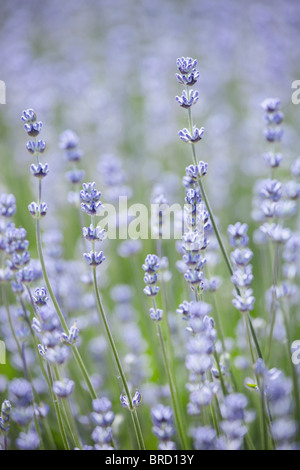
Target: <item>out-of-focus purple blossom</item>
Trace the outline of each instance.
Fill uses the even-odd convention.
[[[281,103],[279,98],[266,98],[261,104],[261,106],[266,112],[271,113],[272,113],[279,110],[281,106]]]
[[[53,392],[58,396],[61,398],[65,398],[70,396],[73,392],[75,385],[74,381],[64,378],[63,381],[54,381],[53,386]]]
[[[230,254],[232,262],[237,266],[244,266],[248,265],[251,260],[253,256],[253,252],[248,248],[240,249],[238,248],[232,252]]]
[[[157,438],[162,441],[169,441],[172,436],[174,435],[175,431],[173,423],[173,411],[169,406],[165,406],[160,404],[151,409],[151,414],[153,425],[152,431]]]
[[[40,443],[39,437],[36,431],[31,430],[26,433],[27,432],[21,432],[16,440],[17,447],[21,450],[34,450],[38,448]]]
[[[300,178],[300,155],[292,164],[290,170],[291,170],[291,174],[296,178]]]
[[[283,157],[282,158],[282,154],[278,153],[275,153],[269,152],[264,154],[263,153],[263,158],[267,166],[268,166],[271,168],[275,168],[279,167]]]
[[[282,194],[282,185],[279,181],[275,180],[272,180],[268,179],[269,180],[264,180],[260,191],[260,196],[264,198],[268,198],[276,202],[281,198]]]
[[[279,224],[271,223],[273,224],[265,223],[260,228],[260,229],[268,238],[274,242],[284,244],[288,241],[292,234],[291,230],[288,228],[286,228]]]
[[[194,444],[194,448],[197,450],[214,450],[215,448],[216,436],[216,431],[212,428],[209,426],[200,426],[192,430],[192,435]]]
[[[248,226],[246,223],[242,223],[238,222],[234,225],[229,225],[227,231],[229,235],[229,239],[230,243],[233,247],[246,246],[247,246],[249,242],[249,238],[247,234]]]
[[[141,240],[124,240],[119,244],[117,250],[120,257],[127,258],[133,256],[140,252],[142,248],[142,244]]]
[[[16,199],[14,195],[12,194],[6,194],[2,193],[0,196],[0,214],[5,217],[11,217],[15,214],[16,210]]]
[[[112,429],[109,427],[103,427],[97,426],[92,433],[92,438],[96,444],[100,444],[101,445],[110,443],[112,439]]]
[[[11,402],[17,407],[19,406],[24,407],[31,405],[33,400],[33,393],[31,384],[25,379],[21,378],[15,378],[10,382],[9,387],[9,393]]]
[[[245,313],[250,311],[254,308],[255,297],[252,295],[253,291],[252,289],[246,289],[243,294],[243,296],[241,296],[236,293],[235,292],[235,297],[232,302],[235,307],[236,308],[241,312]]]

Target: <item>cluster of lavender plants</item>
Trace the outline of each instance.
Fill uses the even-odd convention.
[[[0,151],[5,157],[0,185],[0,450],[105,450],[298,450],[300,446],[300,335],[299,300],[300,246],[299,223],[300,171],[296,118],[287,105],[284,86],[296,74],[294,44],[299,6],[266,5],[254,0],[246,20],[239,2],[230,0],[224,11],[207,0],[201,5],[194,0],[184,14],[179,4],[168,0],[124,6],[116,0],[113,16],[110,2],[93,2],[93,7],[83,12],[80,2],[75,0],[72,7],[54,0],[39,6],[40,22],[34,25],[24,6],[14,13],[14,2],[6,7],[0,41],[19,25],[18,33],[4,50],[4,77],[11,92],[11,103],[0,125],[7,139]],[[169,228],[172,202],[182,207],[174,216],[174,228],[180,227],[183,236],[175,241]],[[145,222],[137,212],[143,204],[151,215],[152,205],[158,208],[157,219]],[[246,40],[236,49],[241,27],[252,40],[259,35],[261,43]],[[21,74],[31,103],[19,93]],[[79,34],[71,41],[66,31],[75,25]],[[268,65],[261,62],[260,50],[270,54]],[[139,27],[131,28],[132,14],[140,17]],[[176,55],[188,50],[202,59]],[[32,64],[26,76],[20,73],[29,59]],[[168,30],[168,38],[161,43],[158,32]],[[282,20],[280,34],[270,19]],[[59,31],[55,35],[50,27],[55,18]],[[101,47],[95,46],[101,24]],[[106,216],[114,206],[114,221]],[[86,65],[78,67],[75,55]],[[32,38],[23,41],[29,30]],[[211,24],[221,25],[217,32]],[[281,47],[274,48],[281,37]]]

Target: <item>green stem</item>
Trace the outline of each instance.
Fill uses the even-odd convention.
[[[178,403],[176,391],[171,370],[168,359],[164,341],[161,328],[158,322],[157,325],[157,331],[162,351],[163,358],[166,371],[170,388],[170,390],[174,411],[176,421],[178,430],[184,451],[188,449],[188,445],[185,432],[184,432],[179,404]]]
[[[65,417],[65,421],[69,430],[69,432],[71,436],[74,443],[74,446],[82,450],[82,446],[81,441],[79,437],[76,425],[71,411],[69,403],[67,398],[63,398],[62,397],[61,402]],[[63,381],[60,374],[57,366],[53,366],[54,376],[55,374],[55,379],[58,381]]]
[[[21,360],[23,364],[24,375],[26,379],[30,384],[35,398],[36,403],[36,392],[32,383],[32,381],[28,371],[25,355],[24,345],[21,346],[16,335],[11,316],[6,294],[5,288],[2,284],[2,297],[7,313],[8,319],[12,334],[16,343],[17,347]],[[40,431],[39,424],[35,412],[33,417],[36,431],[39,437],[40,445],[40,449],[43,450],[44,446],[42,436]],[[26,319],[26,311],[22,302],[21,298],[19,299],[24,311],[25,317]]]
[[[299,391],[298,376],[291,358],[291,344],[292,344],[289,318],[284,306],[282,304],[282,309],[284,321],[287,337],[286,347],[287,353],[288,358],[292,374],[293,387],[294,391],[295,400],[295,404],[297,420],[298,424],[300,423],[300,396]],[[299,426],[297,431],[298,435],[298,439],[300,439],[300,431]]]
[[[97,302],[99,308],[98,310],[100,314],[99,320],[103,322],[108,339],[117,367],[119,373],[121,378],[122,384],[124,388],[128,399],[129,405],[130,413],[132,417],[135,429],[137,439],[140,450],[145,450],[145,446],[137,414],[134,409],[131,395],[125,374],[121,363],[115,343],[109,326],[103,306],[98,287],[96,276],[96,268],[93,268],[93,276],[94,286]]]
[[[267,363],[269,363],[271,352],[273,339],[273,335],[276,318],[276,287],[278,282],[279,266],[279,246],[278,242],[275,246],[275,251],[273,269],[273,278],[272,291],[271,314],[271,324],[269,337],[268,344]]]
[[[221,369],[221,368],[217,351],[215,349],[214,354],[214,356],[217,366],[219,374],[220,381],[222,390],[224,396],[228,395],[228,392],[225,385],[223,375]]]
[[[47,287],[48,292],[52,301],[59,318],[62,326],[66,334],[69,334],[69,330],[66,322],[57,301],[51,286],[48,276],[44,260],[41,241],[40,225],[38,217],[36,220],[36,237],[38,253],[45,282]],[[80,354],[77,348],[73,344],[72,349],[74,357],[86,383],[88,389],[93,400],[97,398],[96,393],[92,384],[85,366]]]
[[[201,178],[199,178],[198,183],[200,191],[208,212],[209,212],[214,231],[216,237],[223,257],[228,270],[231,277],[233,274],[233,270],[226,250],[222,240],[221,235],[217,226],[213,212],[211,207],[203,184]],[[258,355],[261,358],[263,358],[261,350],[253,326],[249,317],[250,328]],[[188,108],[188,118],[190,130],[192,134],[193,126],[191,108]],[[195,148],[195,144],[191,144],[194,165],[197,166],[197,158]],[[189,99],[189,87],[187,87],[187,96]],[[235,289],[239,295],[239,290],[236,286]]]
[[[69,444],[67,438],[65,431],[61,414],[60,408],[57,397],[55,395],[53,391],[53,381],[51,372],[49,364],[47,364],[48,373],[51,390],[52,399],[54,404],[55,409],[59,427],[60,433],[62,439],[63,445],[65,450],[70,450]]]

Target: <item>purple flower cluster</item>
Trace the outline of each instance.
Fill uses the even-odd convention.
[[[85,239],[91,243],[92,247],[91,251],[83,255],[89,265],[95,268],[101,264],[106,259],[104,255],[103,251],[95,251],[95,242],[103,241],[105,231],[98,226],[95,226],[94,218],[102,204],[100,200],[101,192],[97,190],[95,186],[95,182],[90,183],[83,183],[83,188],[80,192],[81,209],[86,213],[91,216],[91,223],[89,227],[83,227],[83,235]]]
[[[231,279],[236,288],[234,295],[233,304],[240,312],[245,313],[251,311],[254,305],[255,299],[252,294],[253,292],[250,287],[253,280],[252,267],[250,263],[253,253],[248,247],[249,238],[247,234],[248,226],[244,223],[237,222],[235,225],[231,225],[227,228],[231,245],[236,249],[231,254],[231,259],[234,265],[233,274]]]
[[[94,448],[96,450],[114,450],[113,443],[113,436],[112,425],[114,421],[115,417],[114,413],[111,408],[112,408],[112,404],[110,400],[106,397],[102,397],[93,400],[92,405],[93,407],[93,411],[90,416],[92,421],[96,426],[92,433],[92,438],[95,443]]]
[[[151,414],[153,425],[152,431],[159,440],[158,450],[176,450],[176,444],[171,439],[175,432],[173,421],[173,413],[172,409],[168,406],[160,404],[151,409]]]

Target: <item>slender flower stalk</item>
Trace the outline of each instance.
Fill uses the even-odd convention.
[[[159,286],[157,285],[158,277],[157,271],[159,270],[159,258],[155,255],[148,254],[143,265],[143,269],[145,273],[144,280],[146,284],[144,291],[145,294],[152,299],[152,308],[150,308],[150,318],[156,323],[157,331],[157,335],[159,339],[164,364],[170,389],[171,397],[178,431],[183,449],[187,449],[188,447],[187,439],[183,424],[182,414],[172,370],[165,341],[160,324],[163,318],[163,310],[157,308],[155,297],[159,292],[160,290]]]
[[[39,155],[44,152],[46,145],[44,141],[35,141],[29,141],[27,144],[27,150],[36,157],[38,172],[36,168],[32,171],[34,176],[38,178],[38,203],[32,202],[28,208],[31,214],[36,221],[36,240],[38,253],[44,278],[48,291],[62,326],[66,334],[69,334],[69,330],[50,283],[44,260],[41,238],[40,222],[40,218],[45,216],[47,212],[47,205],[41,202],[42,190],[42,179],[48,174],[48,165],[42,165],[39,160]],[[37,137],[42,127],[42,123],[36,121],[36,113],[31,109],[23,111],[22,118],[25,130],[30,137]],[[95,399],[97,396],[92,384],[85,366],[80,354],[76,347],[77,346],[72,346],[73,353],[78,366],[82,374],[92,398]]]
[[[83,235],[85,239],[91,243],[92,249],[89,253],[84,253],[84,257],[88,264],[92,267],[93,273],[93,283],[98,307],[97,311],[99,315],[99,321],[103,323],[108,340],[122,383],[128,402],[128,408],[132,418],[138,444],[140,449],[145,449],[143,437],[136,409],[138,406],[133,403],[130,390],[123,368],[117,349],[104,309],[97,282],[96,269],[105,259],[105,257],[102,251],[99,252],[95,251],[95,246],[96,242],[102,241],[104,237],[104,231],[95,225],[95,217],[102,204],[100,200],[101,194],[96,188],[94,182],[90,183],[83,183],[83,188],[80,192],[81,208],[83,211],[91,217],[91,223],[89,227],[83,227]]]
[[[196,69],[197,61],[191,58],[183,58],[177,59],[177,66],[180,73],[176,73],[176,77],[179,83],[186,86],[186,91],[184,95],[189,106],[185,106],[188,112],[189,131],[183,130],[179,132],[180,139],[191,144],[193,160],[194,165],[197,166],[197,160],[195,147],[195,143],[202,139],[205,128],[198,129],[193,124],[191,107],[196,101],[190,91],[190,87],[196,83],[200,73]],[[233,274],[233,270],[218,228],[201,178],[197,178],[197,183],[199,187],[201,195],[209,213],[212,224],[220,249],[226,265],[231,277]],[[247,315],[251,333],[257,350],[258,356],[262,358],[262,354],[251,320],[250,315]],[[238,287],[236,288],[238,295],[239,293]]]
[[[48,374],[49,379],[51,387],[51,390],[52,400],[54,404],[55,409],[58,422],[59,426],[60,434],[62,438],[62,442],[65,450],[70,450],[70,447],[67,438],[63,422],[60,406],[56,397],[53,391],[53,383],[52,372],[49,364],[47,364]]]

